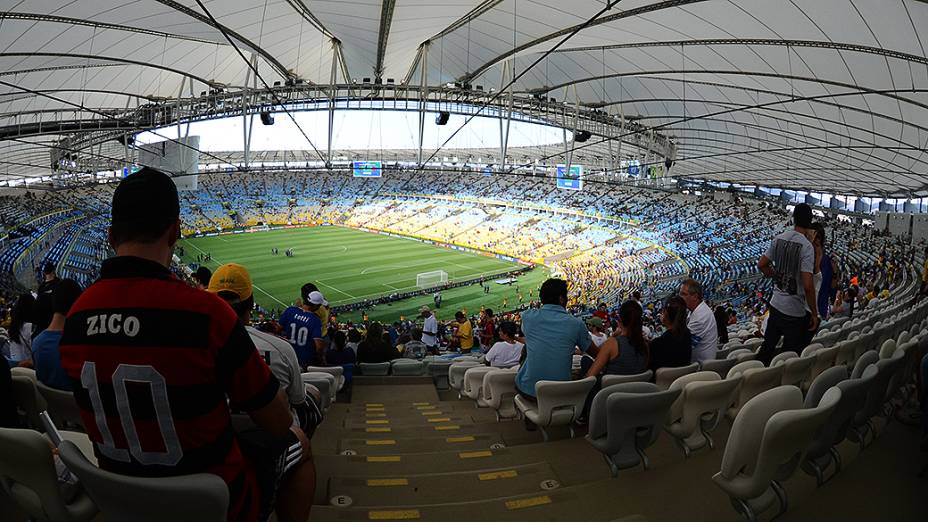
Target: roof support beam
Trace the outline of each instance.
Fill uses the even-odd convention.
[[[0,21],[5,19],[55,23],[91,27],[99,29],[104,29],[130,32],[149,35],[161,38],[168,38],[210,44],[220,44],[225,45],[224,43],[206,39],[152,30],[143,28],[76,18],[34,13],[12,12],[0,12]]]
[[[469,12],[435,35],[426,41],[431,42],[453,32],[459,28],[465,25],[469,22],[481,16],[495,7],[503,1],[501,0],[485,0]]]
[[[281,77],[286,78],[290,78],[293,76],[285,66],[270,53],[240,34],[224,25],[217,22],[215,23],[207,16],[196,11],[186,6],[172,0],[156,0],[160,3],[191,17],[220,31],[237,40],[254,52],[258,53],[262,57],[276,70]]]
[[[376,54],[375,77],[381,79],[384,69],[384,59],[390,31],[396,0],[382,0],[382,5],[379,30],[377,56]]]

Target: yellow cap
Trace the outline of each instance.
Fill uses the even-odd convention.
[[[252,296],[252,282],[249,274],[247,270],[244,266],[233,263],[229,263],[221,266],[215,270],[211,277],[207,291],[214,293],[225,291],[231,292],[239,296],[239,299],[243,301]]]

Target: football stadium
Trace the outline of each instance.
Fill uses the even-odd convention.
[[[923,0],[236,0],[32,1],[0,5],[0,353],[0,522],[282,522],[388,520],[454,520],[634,522],[749,520],[925,521],[928,517],[928,87],[928,3]]]

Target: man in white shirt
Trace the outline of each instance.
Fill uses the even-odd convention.
[[[703,289],[701,284],[690,277],[683,282],[679,294],[686,304],[689,314],[687,321],[687,326],[691,333],[692,347],[692,362],[701,362],[715,359],[718,348],[718,333],[714,314],[711,308],[703,300]]]
[[[421,316],[424,320],[422,331],[422,342],[425,343],[428,353],[433,354],[438,354],[438,340],[437,336],[438,330],[438,326],[437,319],[427,306],[423,305],[420,309]]]
[[[514,366],[519,364],[522,352],[523,344],[517,341],[516,338],[518,331],[516,324],[510,321],[503,321],[499,327],[499,333],[501,341],[495,343],[490,349],[485,356],[485,361],[489,366],[505,368]]]
[[[757,359],[767,365],[777,353],[788,351],[801,352],[811,339],[810,333],[818,329],[819,319],[813,278],[815,259],[815,249],[807,237],[812,224],[812,211],[809,205],[803,203],[796,205],[793,214],[794,228],[777,235],[771,242],[766,252],[758,261],[758,268],[765,276],[773,279],[774,287],[769,308],[769,317],[764,340],[759,350]],[[784,342],[780,350],[775,349],[781,338]]]

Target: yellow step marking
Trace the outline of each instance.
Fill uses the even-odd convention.
[[[545,495],[543,496],[533,497],[529,498],[507,501],[505,504],[508,510],[522,509],[542,505],[551,504],[552,500],[549,496]]]
[[[429,405],[427,406],[417,406],[416,409],[421,411],[424,410],[433,410],[437,408],[437,406],[435,405]]]
[[[482,451],[464,452],[459,453],[459,458],[463,459],[489,457],[493,455],[492,451],[486,450]]]
[[[426,420],[430,423],[445,422],[449,422],[451,419],[448,417],[443,417],[439,418],[430,418]]]
[[[401,456],[368,456],[366,460],[369,463],[376,463],[397,462],[401,462]]]
[[[476,439],[472,436],[462,436],[460,437],[452,437],[446,438],[446,442],[450,443],[469,442],[473,441]]]
[[[430,402],[413,402],[412,404],[415,406],[426,406],[430,405]]]
[[[382,440],[366,440],[366,444],[369,445],[395,445],[397,441],[390,439],[384,439]]]
[[[408,479],[404,478],[394,478],[390,479],[367,479],[367,486],[376,487],[403,486],[408,485]]]
[[[478,479],[481,481],[494,480],[508,478],[512,478],[517,477],[518,474],[516,470],[504,470],[506,471],[491,472],[478,474]]]
[[[370,428],[366,428],[365,432],[370,433],[388,433],[392,431],[390,427],[372,427]]]
[[[424,411],[420,413],[422,414],[420,415],[427,416],[440,415],[443,413],[439,411]]]
[[[381,412],[385,411],[385,407],[369,407],[365,408],[366,412]]]
[[[368,420],[367,419],[366,424],[371,425],[379,425],[388,424],[391,422],[388,420]]]
[[[420,519],[420,514],[418,510],[395,510],[385,511],[380,510],[376,511],[368,511],[368,520],[405,520]]]
[[[386,417],[386,414],[384,413],[365,413],[365,416],[368,417]]]
[[[368,407],[382,407],[385,405],[382,403],[366,403],[365,406]]]
[[[446,425],[442,426],[436,426],[433,428],[437,431],[448,431],[459,430],[461,426],[455,425]]]

